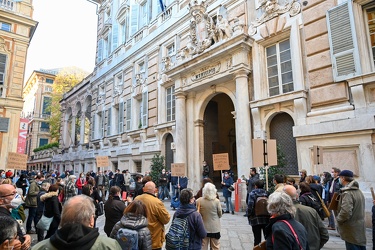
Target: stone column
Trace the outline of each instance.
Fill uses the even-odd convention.
[[[235,111],[236,137],[237,157],[237,161],[238,177],[242,175],[247,176],[250,167],[252,167],[252,156],[251,133],[251,126],[249,100],[248,79],[248,75],[249,71],[245,70],[240,70],[235,72],[236,92],[236,106]]]
[[[187,160],[186,155],[187,148],[186,139],[186,128],[187,130],[186,123],[186,98],[185,93],[181,92],[177,92],[175,93],[176,115],[176,131],[175,135],[176,135],[175,141],[176,151],[176,157],[175,162],[178,163],[186,163]]]
[[[84,142],[84,138],[85,126],[85,111],[83,111],[80,118],[81,119],[80,130],[80,144],[81,146]]]
[[[76,117],[75,115],[73,116],[72,117],[71,123],[72,121],[71,128],[71,146],[74,146],[75,142],[75,127]]]
[[[68,118],[65,117],[64,119],[63,126],[63,133],[62,137],[63,139],[63,143],[64,147],[68,146],[70,145],[67,145],[68,140],[69,142],[68,127]]]

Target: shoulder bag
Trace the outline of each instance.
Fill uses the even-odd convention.
[[[36,228],[46,231],[48,231],[52,222],[54,217],[53,216],[50,218],[44,215],[45,205],[44,206],[43,210],[43,214],[42,216],[38,222],[36,226]]]

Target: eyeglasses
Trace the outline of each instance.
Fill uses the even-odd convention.
[[[1,196],[0,197],[0,198],[4,198],[9,196],[13,196],[17,194],[17,192],[13,192],[13,193],[7,195]]]

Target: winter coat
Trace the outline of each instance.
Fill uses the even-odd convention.
[[[259,181],[259,175],[257,172],[255,175],[250,177],[246,182],[247,188],[247,193],[250,194],[251,192],[255,187],[255,183],[258,179]]]
[[[329,239],[329,234],[319,215],[316,210],[312,208],[298,203],[298,201],[293,201],[296,209],[296,213],[294,218],[303,225],[308,233],[308,238],[309,248],[312,250],[320,250]]]
[[[72,197],[76,195],[77,195],[75,185],[72,181],[69,180],[67,184],[65,185],[64,190],[64,202],[65,202]]]
[[[138,249],[143,250],[151,250],[152,243],[151,238],[151,234],[148,228],[148,223],[147,218],[141,215],[137,216],[131,213],[128,213],[123,216],[119,222],[117,222],[115,226],[114,226],[110,235],[110,238],[116,239],[118,230],[122,228],[126,228],[130,229],[135,230],[138,232]]]
[[[99,235],[98,228],[92,228],[84,226],[80,224],[69,224],[57,230],[55,234],[51,236],[51,238],[42,241],[31,248],[34,250],[56,250],[60,249],[79,250],[87,250],[91,249],[96,250],[96,249],[105,250],[122,250],[122,249],[118,242],[115,240],[102,235]]]
[[[116,173],[114,177],[114,185],[120,187],[120,188],[124,186],[124,175],[121,173]]]
[[[338,227],[338,231],[342,239],[347,242],[358,245],[362,246],[366,246],[366,239],[365,216],[365,201],[364,196],[362,192],[359,188],[358,182],[354,180],[340,190],[340,199],[339,201],[336,219]]]
[[[310,183],[312,184],[309,184],[309,187],[310,185],[312,196],[313,194],[316,199],[316,200],[320,202],[320,200],[318,196],[319,193],[320,198],[322,198],[323,188],[323,186],[319,184],[314,183]]]
[[[301,250],[298,243],[292,232],[287,224],[280,220],[285,220],[289,222],[296,233],[298,237],[299,241],[301,245],[304,250],[308,250],[310,249],[308,245],[307,236],[307,232],[303,225],[294,219],[292,217],[290,214],[285,214],[270,219],[270,223],[266,226],[265,230],[266,240],[266,246],[267,250],[271,250],[275,249],[280,250]]]
[[[40,190],[37,196],[37,214],[41,216],[44,210],[44,202],[41,201],[40,197],[45,194],[47,193],[44,189],[40,189]]]
[[[109,236],[115,224],[120,221],[123,215],[123,213],[126,207],[125,203],[123,201],[122,202],[118,196],[116,196],[112,198],[114,199],[109,199],[105,202],[104,207],[105,215],[105,219],[104,232]]]
[[[207,233],[216,233],[220,232],[221,226],[220,218],[222,217],[222,209],[220,200],[215,198],[214,200],[209,200],[205,198],[202,197],[197,200],[196,201],[196,205],[198,210],[202,217],[204,225],[205,230],[206,229]]]
[[[232,192],[227,189],[234,183],[232,177],[229,176],[229,177],[226,178],[225,176],[223,179],[224,185],[222,185],[222,190],[224,198],[225,197],[231,197],[232,193]]]
[[[189,250],[200,250],[202,247],[202,239],[206,237],[207,233],[204,226],[203,220],[201,215],[193,204],[190,204],[186,205],[180,205],[180,206],[175,213],[173,217],[173,219],[177,217],[180,218],[185,218],[187,215],[189,226],[189,234],[190,238],[189,245]]]
[[[165,207],[162,201],[161,201],[154,195],[149,193],[145,193],[137,196],[134,200],[139,200],[143,202],[147,208],[148,216],[148,227],[151,233],[152,241],[152,249],[162,248],[163,244],[165,240],[165,229],[164,225],[168,223],[170,219],[170,215],[168,211]]]
[[[25,201],[25,206],[28,207],[37,207],[37,196],[39,192],[40,188],[36,181],[33,178],[30,182],[30,184],[27,195]]]
[[[259,188],[257,189],[252,190],[249,196],[248,203],[248,208],[247,212],[249,219],[249,223],[251,226],[262,225],[266,225],[269,223],[270,217],[271,216],[256,216],[255,213],[255,207],[256,201],[258,197],[268,197],[269,195],[267,191]]]
[[[56,192],[48,192],[40,197],[41,201],[44,202],[44,215],[49,218],[54,217],[54,221],[56,219],[59,223],[61,219],[61,209],[62,211],[61,205],[58,199],[58,193]]]
[[[341,187],[339,181],[339,177],[336,177],[338,178],[332,180],[332,181],[329,182],[329,202],[331,202],[331,200],[334,194],[335,193],[339,192]],[[330,192],[330,187],[331,189],[332,182],[334,182],[333,186],[333,190],[334,191]]]

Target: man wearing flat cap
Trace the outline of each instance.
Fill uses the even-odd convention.
[[[349,170],[342,170],[339,175],[339,181],[342,186],[340,190],[340,199],[339,201],[336,219],[338,227],[338,232],[340,233],[340,237],[345,241],[346,249],[366,249],[365,209],[365,200],[364,196],[362,192],[359,188],[358,182],[354,180],[353,176],[353,172]]]

